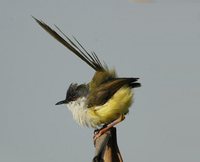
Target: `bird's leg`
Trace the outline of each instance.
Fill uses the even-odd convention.
[[[111,128],[113,127],[124,120],[125,118],[125,116],[124,115],[120,115],[120,117],[105,127],[101,128],[94,136],[93,139],[94,137],[94,141],[103,134]]]
[[[94,136],[96,133],[97,135],[99,131],[104,128],[107,127],[107,124],[105,124],[101,127],[103,128],[97,129],[94,130]]]

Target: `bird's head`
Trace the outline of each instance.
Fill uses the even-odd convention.
[[[66,104],[72,101],[76,101],[78,98],[83,97],[88,95],[89,91],[89,86],[85,84],[79,84],[81,85],[75,84],[72,83],[69,87],[67,91],[65,100],[60,101],[56,103],[56,105],[65,104]]]

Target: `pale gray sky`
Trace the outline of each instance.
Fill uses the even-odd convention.
[[[1,76],[0,93],[1,102],[0,115],[0,162],[58,162],[72,161],[76,162],[91,161],[94,151],[92,140],[93,129],[79,127],[73,120],[70,112],[63,106],[54,106],[56,102],[64,98],[66,90],[71,82],[88,82],[91,78],[94,71],[75,57],[66,49],[52,38],[33,21],[31,15],[43,20],[50,25],[56,24],[69,36],[74,35],[87,49],[94,50],[111,68],[115,67],[120,76],[139,77],[143,86],[136,90],[135,103],[125,121],[118,126],[118,143],[125,162],[200,162],[200,131],[199,127],[200,119],[200,76],[199,72],[200,66],[200,1],[182,0],[173,1],[165,0],[145,0],[149,3],[137,3],[133,0],[116,1],[79,0],[42,1],[38,0],[31,1],[25,0],[12,1],[0,0],[0,45],[0,72]]]

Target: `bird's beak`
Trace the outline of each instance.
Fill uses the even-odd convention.
[[[66,100],[63,100],[58,102],[54,105],[57,105],[66,104]]]

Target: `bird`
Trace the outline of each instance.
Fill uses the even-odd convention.
[[[137,82],[139,78],[133,77],[118,77],[116,71],[113,69],[109,69],[107,65],[102,63],[95,52],[88,52],[74,36],[73,38],[74,41],[62,32],[59,27],[55,25],[56,31],[49,26],[43,21],[36,18],[32,16],[35,21],[47,32],[74,54],[77,56],[94,70],[95,72],[90,82],[81,84],[73,83],[70,84],[67,90],[65,99],[58,102],[55,104],[58,105],[65,104],[71,112],[75,121],[82,126],[91,127],[99,131],[93,136],[95,140],[107,131],[121,122],[125,119],[125,115],[128,114],[130,108],[133,102],[133,89],[141,86],[141,83]]]

